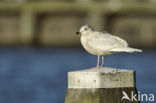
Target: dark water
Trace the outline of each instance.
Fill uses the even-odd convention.
[[[66,89],[67,87],[67,72],[70,71],[83,69],[92,67],[96,66],[96,56],[91,55],[86,52],[82,49],[78,48],[50,48],[52,49],[44,48],[0,48],[0,103],[64,103]],[[156,52],[154,51],[145,50],[143,53],[130,54],[124,53],[110,55],[105,57],[105,66],[108,67],[122,68],[127,69],[131,69],[136,71],[137,85],[137,89],[142,93],[149,93],[156,94]]]

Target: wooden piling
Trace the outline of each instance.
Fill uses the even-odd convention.
[[[116,69],[106,67],[99,69],[93,68],[85,70],[78,71],[68,72],[68,87],[66,95],[65,103],[140,103],[132,98],[131,99],[132,94],[131,94],[133,91],[133,94],[137,94],[137,91],[135,87],[135,71],[132,70]],[[129,99],[122,99],[125,94],[123,93],[126,93]]]

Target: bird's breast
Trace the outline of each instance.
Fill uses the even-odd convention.
[[[87,44],[89,38],[82,36],[81,37],[81,43],[85,50],[89,52],[89,53],[94,55],[98,55],[98,50],[97,50],[91,46]]]
[[[81,39],[81,43],[85,50],[89,52],[90,54],[97,55],[107,55],[112,53],[110,51],[106,51],[100,50],[95,47],[93,47],[93,46],[88,44],[87,42],[89,41],[89,38],[85,36],[82,35],[80,41]]]

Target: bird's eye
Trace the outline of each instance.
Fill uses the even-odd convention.
[[[87,28],[84,29],[87,30]]]

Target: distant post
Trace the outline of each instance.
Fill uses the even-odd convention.
[[[133,95],[137,93],[135,86],[135,72],[132,70],[115,69],[109,68],[95,69],[97,68],[92,68],[90,69],[78,71],[68,72],[68,87],[66,95],[65,103],[139,103],[137,100],[137,96],[133,97],[131,97],[132,95],[131,95],[133,92]]]

